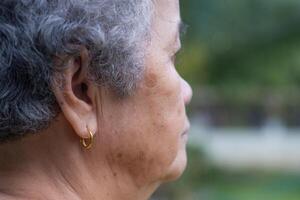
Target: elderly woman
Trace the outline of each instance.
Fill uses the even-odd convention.
[[[191,88],[177,73],[174,65],[176,53],[180,48],[179,30],[181,26],[178,0],[18,0],[1,0],[0,5],[0,124],[0,199],[9,200],[13,199],[86,200],[147,200],[161,183],[179,178],[186,165],[186,145],[189,126],[184,107],[191,99]]]

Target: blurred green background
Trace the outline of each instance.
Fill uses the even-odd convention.
[[[300,200],[300,75],[300,0],[181,0],[182,19],[189,25],[187,34],[183,38],[183,49],[178,57],[177,68],[183,77],[192,85],[194,92],[193,100],[188,110],[192,124],[192,128],[188,148],[189,163],[186,172],[180,180],[174,183],[161,187],[154,196],[152,200]]]

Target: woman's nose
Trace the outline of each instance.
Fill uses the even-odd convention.
[[[193,93],[192,90],[191,86],[183,79],[182,80],[182,85],[183,97],[185,105],[189,104],[192,98]]]

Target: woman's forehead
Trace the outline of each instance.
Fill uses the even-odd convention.
[[[154,6],[155,13],[153,17],[153,24],[152,29],[154,38],[159,40],[159,43],[164,45],[164,49],[170,46],[178,45],[179,33],[180,25],[182,24],[181,22],[179,6],[179,1],[177,0],[167,0],[165,1],[158,1],[154,4],[155,8]]]

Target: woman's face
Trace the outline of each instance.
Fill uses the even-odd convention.
[[[166,0],[162,1],[156,1],[153,21],[151,42],[147,47],[147,52],[145,60],[146,67],[143,80],[139,84],[133,95],[119,100],[107,91],[104,91],[99,97],[98,114],[98,131],[94,148],[101,148],[101,152],[105,154],[106,159],[113,171],[121,171],[128,174],[135,180],[137,184],[143,184],[146,182],[166,181],[174,179],[180,176],[185,168],[186,164],[186,154],[187,132],[189,125],[185,110],[185,106],[190,100],[192,94],[190,86],[180,77],[175,68],[174,63],[174,58],[176,51],[180,49],[179,29],[180,21],[179,4],[178,0]],[[108,99],[102,97],[108,95]]]

